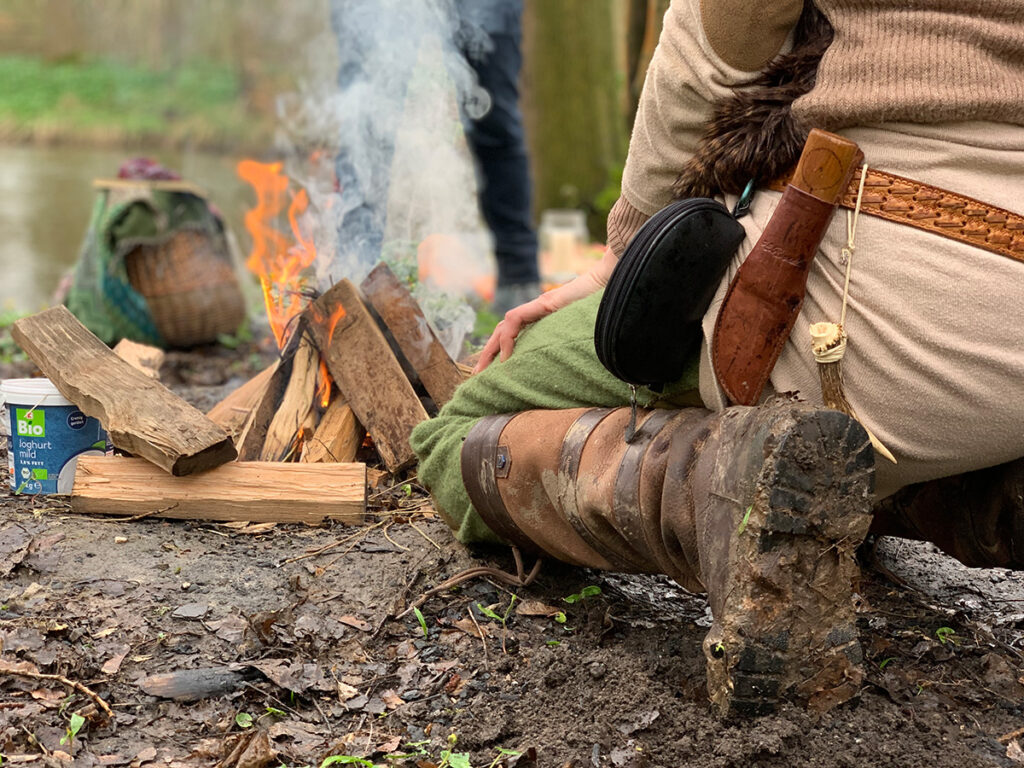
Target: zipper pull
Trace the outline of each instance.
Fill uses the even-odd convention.
[[[628,444],[634,440],[636,433],[637,411],[637,390],[635,385],[630,384],[630,406],[631,410],[630,419],[625,432],[625,442]]]

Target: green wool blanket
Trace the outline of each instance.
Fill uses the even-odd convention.
[[[430,490],[440,513],[454,530],[459,541],[500,543],[501,539],[486,527],[470,502],[462,482],[460,464],[462,442],[475,423],[484,416],[537,409],[560,409],[627,406],[630,401],[630,386],[611,375],[598,360],[594,344],[594,327],[602,291],[565,307],[521,331],[512,354],[506,362],[495,361],[487,369],[464,382],[437,416],[416,426],[409,440],[419,459],[419,480]],[[639,387],[636,400],[640,407],[670,407],[699,406],[698,381],[699,354],[695,353],[682,379],[660,392]]]

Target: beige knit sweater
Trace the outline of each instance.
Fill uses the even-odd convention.
[[[987,466],[1024,456],[1024,274],[1023,263],[897,224],[863,216],[858,222],[846,325],[851,340],[843,363],[848,397],[865,424],[897,455],[899,465],[878,460],[878,492],[884,496],[907,484]],[[821,62],[816,88],[793,104],[795,113],[812,124],[832,129],[860,143],[868,164],[1021,212],[1024,203],[1024,2],[1005,0],[817,0],[836,30],[835,41]],[[734,1],[674,0],[648,74],[631,141],[620,198],[609,219],[610,245],[617,254],[643,221],[670,201],[672,182],[695,147],[713,103],[751,80],[749,51],[774,28],[763,19],[745,25]],[[820,403],[818,379],[806,329],[811,322],[839,319],[844,273],[837,257],[847,238],[847,213],[835,216],[811,273],[801,317],[770,378],[775,391],[797,391],[806,399]],[[743,223],[749,234],[705,318],[701,395],[710,408],[726,404],[712,373],[706,349],[725,288],[770,217],[780,195],[761,191]],[[791,24],[792,2],[769,0],[767,7]],[[786,47],[777,33],[772,47]]]

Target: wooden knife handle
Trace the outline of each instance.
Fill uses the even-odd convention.
[[[863,162],[863,153],[856,143],[840,136],[817,129],[812,128],[790,183],[793,186],[831,204],[837,204],[846,190],[855,171]]]

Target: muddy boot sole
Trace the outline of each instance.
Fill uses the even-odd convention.
[[[857,637],[853,587],[858,574],[854,553],[868,531],[871,519],[874,455],[863,427],[838,411],[793,407],[762,428],[765,437],[752,440],[748,455],[737,459],[748,466],[753,483],[733,490],[725,517],[732,530],[728,538],[727,569],[717,588],[725,591],[711,599],[718,615],[704,643],[710,699],[719,716],[768,715],[784,700],[799,700],[815,711],[825,711],[857,695],[863,675],[861,648]]]

